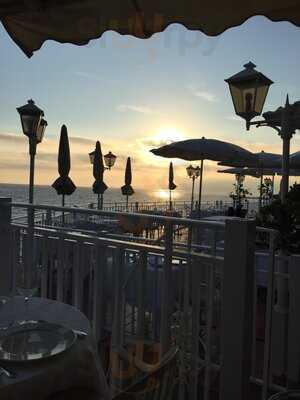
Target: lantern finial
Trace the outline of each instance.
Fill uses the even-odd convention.
[[[257,67],[256,66],[256,65],[250,61],[248,63],[244,64],[244,68],[248,70],[252,70]]]

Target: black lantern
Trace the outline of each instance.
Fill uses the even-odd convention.
[[[195,168],[191,165],[186,168],[186,169],[188,177],[192,178],[194,176],[195,172]]]
[[[195,177],[198,178],[200,176],[201,172],[201,167],[197,166],[195,169]]]
[[[109,170],[114,166],[115,162],[117,157],[110,151],[109,152],[109,153],[105,155],[104,156],[104,160],[105,164]]]
[[[42,119],[41,118],[40,124],[39,124],[36,136],[37,143],[38,143],[42,142],[44,135],[45,130],[48,124],[46,120]]]
[[[244,180],[245,180],[245,176],[241,174],[237,174],[236,175],[235,174],[236,180],[239,185],[243,184]]]
[[[89,154],[90,163],[93,165],[94,163],[95,151],[94,151],[90,153]]]
[[[256,65],[251,62],[244,65],[244,70],[225,80],[229,86],[236,114],[246,120],[247,125],[247,130],[249,130],[251,119],[261,114],[262,112],[266,97],[270,86],[273,82],[260,72],[255,70]]]
[[[22,125],[23,133],[28,137],[36,140],[38,144],[42,139],[47,123],[42,118],[44,114],[43,110],[36,106],[33,100],[29,100],[27,104],[16,109],[20,115]]]

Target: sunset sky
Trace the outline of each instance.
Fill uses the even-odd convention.
[[[66,124],[68,128],[72,160],[71,177],[78,186],[91,186],[93,179],[87,153],[94,149],[96,139],[100,140],[104,154],[110,150],[118,156],[116,167],[105,177],[109,187],[120,187],[123,182],[126,157],[131,155],[133,170],[133,187],[153,191],[166,190],[169,160],[153,156],[148,150],[171,141],[200,137],[214,138],[232,142],[253,151],[281,152],[281,140],[273,130],[267,128],[253,129],[246,133],[244,121],[235,117],[229,92],[224,79],[241,70],[243,65],[250,60],[256,64],[258,69],[275,82],[270,90],[264,110],[272,110],[283,104],[288,92],[292,103],[299,99],[300,29],[289,23],[273,23],[262,17],[254,17],[240,27],[231,29],[216,38],[210,38],[199,32],[190,32],[180,25],[172,25],[166,31],[147,40],[140,40],[121,36],[111,32],[83,47],[48,42],[31,59],[27,58],[8,36],[0,25],[0,179],[1,183],[28,183],[28,144],[22,133],[16,107],[25,104],[30,97],[44,110],[48,125],[44,140],[38,147],[36,163],[36,184],[51,184],[57,176],[57,151],[61,124]],[[204,194],[227,194],[231,189],[233,177],[216,173],[217,164],[209,161],[205,163]],[[175,160],[175,182],[178,186],[178,194],[190,189],[185,169],[187,162]],[[300,135],[296,134],[292,141],[292,151],[300,151]],[[259,182],[250,177],[245,183],[254,192]]]

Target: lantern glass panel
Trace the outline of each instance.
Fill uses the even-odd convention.
[[[38,143],[42,142],[44,135],[47,124],[47,122],[43,119],[42,119],[38,127],[36,135],[36,139],[37,143]]]
[[[110,152],[104,156],[104,161],[106,166],[109,168],[113,167],[115,163],[117,157],[112,153]]]
[[[90,154],[89,152],[90,163],[93,164],[94,164],[94,162],[95,152],[91,152]]]
[[[261,86],[257,88],[256,98],[255,105],[255,112],[259,115],[261,114],[263,109],[266,98],[268,93],[269,87],[269,85],[264,85],[266,86]]]
[[[187,173],[190,178],[194,175],[194,167],[191,165],[186,168]]]
[[[31,137],[35,137],[37,134],[41,119],[41,116],[33,115],[23,115],[25,114],[21,115],[21,120],[23,132],[26,136]]]

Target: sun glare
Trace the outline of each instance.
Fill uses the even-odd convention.
[[[164,189],[160,189],[154,193],[157,198],[161,200],[169,200],[169,190]],[[172,191],[172,199],[175,199],[179,197],[179,194],[175,192],[177,191]]]
[[[183,134],[175,128],[171,127],[168,128],[163,128],[158,131],[154,138],[158,142],[160,142],[165,141],[167,145],[168,144],[172,142],[177,141],[184,140],[185,138]]]

